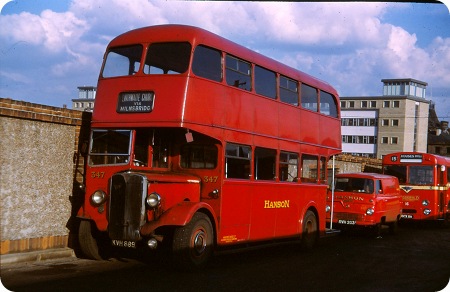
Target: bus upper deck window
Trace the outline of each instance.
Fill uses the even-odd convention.
[[[186,72],[188,68],[190,59],[191,47],[190,43],[184,42],[173,42],[169,43],[155,43],[150,45],[148,49],[144,67],[144,74],[178,74]]]
[[[317,111],[318,107],[317,89],[313,87],[309,86],[305,84],[301,84],[301,104],[302,108],[309,109],[307,110]]]
[[[249,91],[250,91],[252,87],[251,80],[251,64],[247,62],[234,57],[227,54],[226,59],[226,80],[228,85],[243,89]]]
[[[220,82],[222,79],[222,59],[221,52],[201,45],[195,49],[193,62],[192,69],[194,74],[201,77]]]
[[[320,112],[323,114],[334,117],[338,117],[337,114],[337,105],[335,100],[333,96],[330,94],[321,90],[320,91]]]
[[[109,77],[126,76],[133,75],[139,70],[140,66],[140,62],[142,54],[143,49],[141,45],[134,45],[132,46],[112,48],[108,51],[103,69],[102,76],[106,78]]]

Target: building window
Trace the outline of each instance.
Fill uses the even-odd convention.
[[[398,137],[391,137],[391,144],[398,144]]]
[[[389,126],[389,119],[382,119],[382,126]]]
[[[377,106],[377,102],[375,101],[369,101],[369,106],[372,108],[376,108]]]
[[[446,148],[447,154],[450,154],[450,147],[448,147]],[[448,173],[450,173],[449,171]]]
[[[346,101],[341,101],[341,108],[346,108]]]
[[[381,144],[388,144],[388,140],[389,142],[388,137],[382,137],[381,140]]]
[[[368,106],[368,101],[361,101],[361,108],[367,108]]]
[[[394,126],[398,127],[399,125],[399,120],[397,119],[392,119],[391,121],[391,125]]]
[[[400,102],[398,101],[393,101],[392,103],[392,107],[397,108],[401,107],[400,106]]]
[[[349,101],[348,104],[348,108],[354,108],[355,106],[355,102],[353,101]]]
[[[441,150],[441,147],[437,147],[439,146],[435,147],[435,152],[436,154],[440,154]]]
[[[390,106],[390,101],[383,101],[383,108],[389,108]]]

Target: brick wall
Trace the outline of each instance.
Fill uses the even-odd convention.
[[[83,157],[79,155],[79,141],[87,140],[89,129],[90,113],[0,98],[0,132],[2,136],[0,140],[0,194],[1,254],[67,246],[70,240],[71,224],[75,206],[80,204],[76,189],[78,184],[82,182],[83,166]]]

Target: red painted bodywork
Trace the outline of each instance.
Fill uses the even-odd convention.
[[[408,177],[410,172],[410,167],[419,166],[431,166],[433,170],[432,180],[426,183],[420,184],[414,184],[410,183],[408,178],[404,180],[399,178],[402,198],[403,210],[402,218],[409,220],[436,220],[443,219],[450,220],[450,193],[449,189],[450,183],[450,158],[427,153],[411,152],[397,152],[383,156],[383,168],[385,173],[387,166],[405,166],[408,170]],[[417,157],[417,161],[406,162],[401,158],[402,154],[405,157]],[[425,215],[424,212],[427,209],[431,211],[430,215]],[[425,201],[430,202],[426,207],[423,203]]]
[[[249,241],[255,241],[289,237],[300,237],[304,215],[308,209],[316,213],[320,234],[325,232],[326,183],[318,181],[314,183],[267,181],[228,179],[224,177],[225,158],[224,149],[227,142],[237,143],[299,153],[313,154],[327,159],[341,150],[340,119],[313,112],[250,92],[228,86],[224,82],[215,82],[195,76],[190,69],[185,73],[174,75],[148,75],[138,72],[132,76],[105,78],[100,76],[92,120],[92,129],[178,128],[182,128],[214,139],[218,152],[217,168],[211,169],[184,169],[180,166],[179,145],[173,145],[174,150],[170,156],[170,166],[167,170],[137,167],[131,164],[119,166],[87,166],[86,201],[78,216],[93,220],[100,231],[108,231],[108,210],[101,211],[89,203],[89,198],[95,190],[102,189],[108,194],[108,182],[112,174],[121,171],[137,172],[147,176],[149,183],[148,193],[155,192],[161,195],[162,201],[157,213],[147,212],[147,222],[141,229],[141,235],[146,236],[156,231],[159,227],[185,225],[198,210],[209,215],[215,231],[216,244],[223,245]],[[153,42],[185,41],[191,43],[193,49],[199,44],[215,48],[326,91],[334,96],[339,111],[339,99],[336,90],[326,83],[204,30],[186,26],[166,25],[139,29],[128,32],[112,40],[107,48],[141,43],[144,47]],[[126,91],[154,91],[156,97],[153,111],[149,113],[116,113],[118,93]],[[286,202],[284,208],[266,208],[270,202]],[[104,176],[100,178],[90,174],[104,171]],[[217,190],[218,196],[212,195]]]
[[[372,226],[380,224],[395,222],[400,218],[402,207],[398,180],[396,177],[378,174],[366,173],[352,173],[350,174],[340,174],[336,175],[336,179],[343,178],[358,178],[372,181],[374,186],[377,185],[376,181],[381,181],[381,189],[374,188],[372,192],[365,192],[364,189],[348,189],[340,190],[336,188],[334,192],[333,224],[364,226]],[[327,200],[330,207],[332,202],[332,195],[330,190]],[[365,212],[371,207],[374,211],[373,215],[369,215]],[[328,213],[328,223],[330,219],[331,212]]]

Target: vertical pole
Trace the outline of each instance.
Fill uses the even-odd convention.
[[[333,154],[332,167],[332,178],[331,195],[332,197],[331,202],[331,206],[330,223],[330,230],[333,230],[333,221],[334,203],[334,198],[335,180],[335,157]]]

